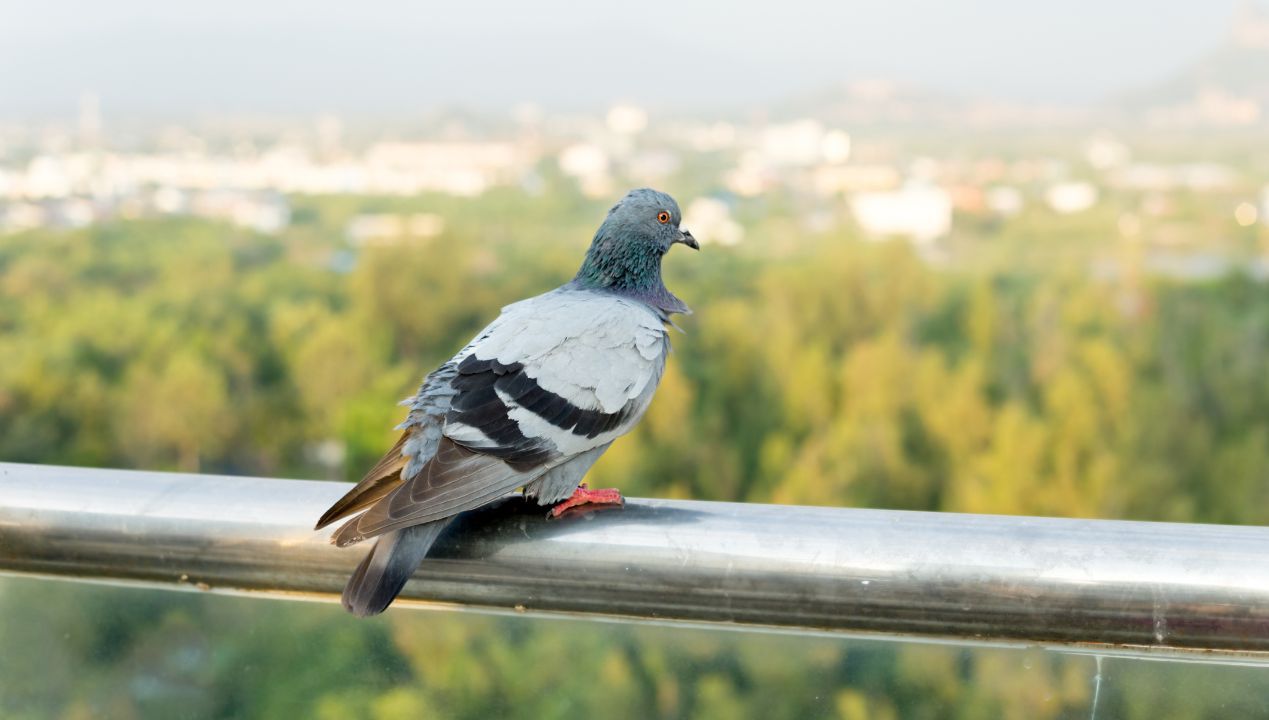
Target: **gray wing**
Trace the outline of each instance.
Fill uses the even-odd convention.
[[[315,529],[320,529],[335,521],[364,509],[396,489],[404,479],[416,474],[429,459],[435,455],[441,439],[444,420],[456,391],[450,385],[457,373],[456,363],[451,360],[426,377],[415,396],[401,402],[410,407],[407,419],[396,427],[404,432],[394,445],[363,477],[354,487],[321,516]]]
[[[539,505],[551,505],[570,497],[593,465],[608,448],[611,442],[590,450],[552,468],[539,476],[523,490],[527,498],[536,499]]]
[[[400,444],[400,481],[376,497],[366,512],[341,528],[332,540],[342,546],[401,528],[442,519],[482,505],[530,483],[553,468],[609,444],[634,426],[643,415],[661,376],[669,342],[660,320],[643,304],[609,295],[583,291],[557,291],[513,305],[450,362],[452,370],[434,393],[445,394],[446,402],[429,404],[424,423],[409,428],[412,437]],[[443,421],[437,422],[441,406],[445,407]]]

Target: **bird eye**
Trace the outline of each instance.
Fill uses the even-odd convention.
[[[657,217],[658,221],[662,224],[667,224],[670,220],[670,214],[665,211],[660,211]]]

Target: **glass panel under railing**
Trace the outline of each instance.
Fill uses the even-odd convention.
[[[1269,718],[1269,664],[1176,656],[1165,659],[1048,650],[1036,647],[921,642],[902,637],[820,636],[683,626],[493,615],[459,611],[396,610],[370,623],[348,616],[338,605],[5,577],[0,586],[0,715],[6,718],[332,718],[550,718],[554,717],[673,718],[932,718],[1044,720],[1062,718]]]

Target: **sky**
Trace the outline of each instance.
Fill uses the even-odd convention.
[[[105,116],[169,116],[247,113],[322,113],[385,115],[450,105],[492,110],[530,101],[551,109],[581,110],[629,100],[663,111],[750,108],[854,80],[885,79],[961,96],[1053,103],[1083,103],[1162,81],[1224,40],[1237,0],[995,0],[836,2],[797,0],[739,3],[642,0],[617,4],[535,0],[531,2],[425,2],[414,0],[307,1],[221,0],[196,4],[153,0],[0,0],[0,119],[71,116],[81,93],[98,93]]]

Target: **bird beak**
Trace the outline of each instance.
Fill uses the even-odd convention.
[[[681,230],[681,237],[675,241],[683,244],[695,250],[700,250],[699,244],[689,231],[685,230]]]

